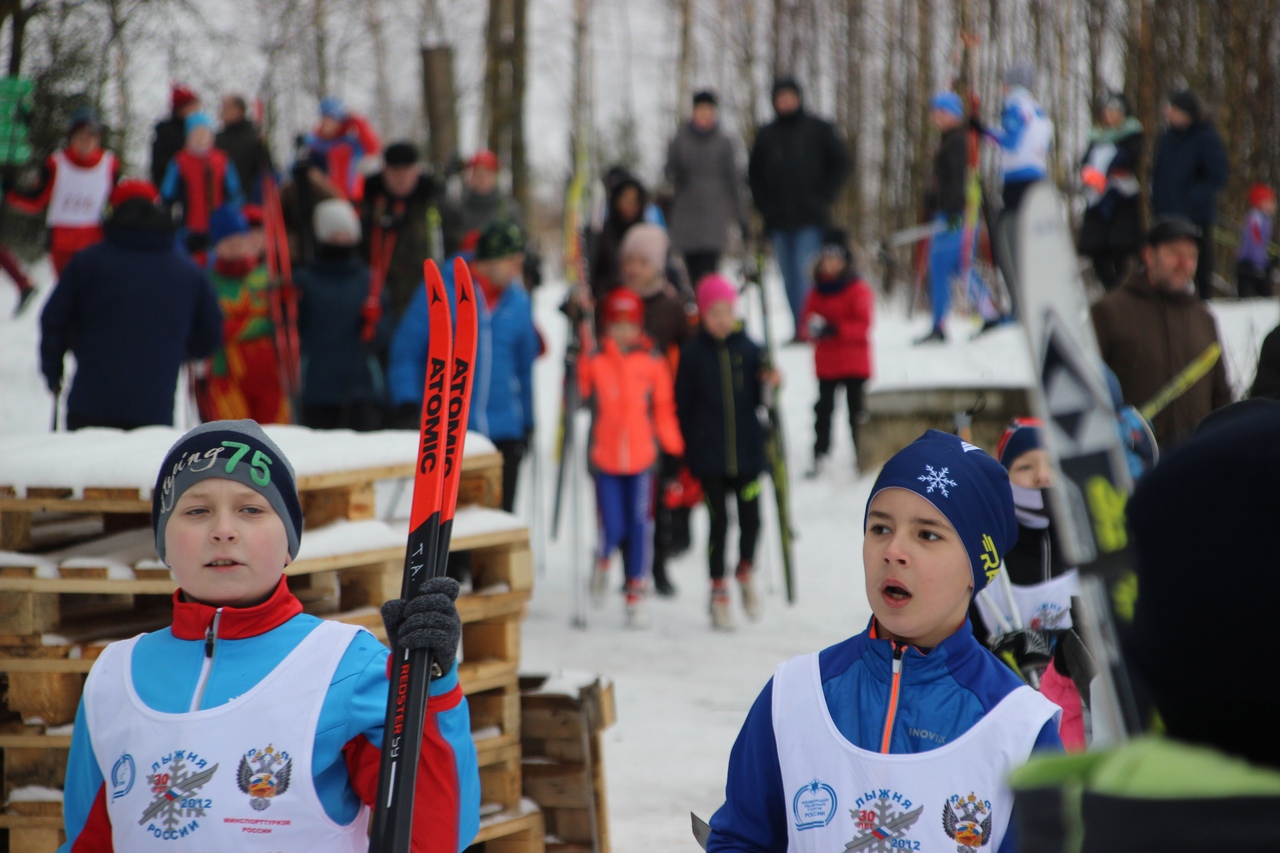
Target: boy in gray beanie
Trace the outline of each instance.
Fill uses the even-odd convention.
[[[364,629],[307,615],[287,586],[284,570],[298,554],[303,518],[290,462],[255,421],[209,422],[186,433],[167,453],[154,488],[152,514],[157,550],[178,582],[171,627],[108,645],[89,674],[74,730],[64,792],[64,821],[69,848],[80,839],[108,839],[116,850],[155,849],[156,839],[190,838],[207,849],[242,851],[257,849],[244,827],[267,831],[275,848],[364,851],[381,756],[388,697],[388,650]],[[460,849],[478,828],[479,786],[476,755],[455,661],[461,626],[455,604],[458,586],[449,578],[434,578],[415,599],[386,602],[383,613],[388,635],[398,648],[428,648],[443,671],[431,683],[415,797],[418,804],[430,801],[432,818],[414,826],[414,847]]]

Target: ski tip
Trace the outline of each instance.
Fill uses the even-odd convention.
[[[470,300],[473,290],[473,283],[469,267],[464,259],[460,256],[454,257],[454,271],[455,281],[459,286],[459,291],[458,298],[462,302],[464,295]]]
[[[423,265],[423,279],[429,296],[433,302],[438,301],[444,297],[444,283],[439,269],[433,259],[426,259]]]

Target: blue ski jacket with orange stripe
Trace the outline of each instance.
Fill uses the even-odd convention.
[[[967,618],[962,628],[926,654],[912,646],[904,647],[876,636],[874,620],[866,630],[819,653],[819,668],[823,693],[833,721],[844,738],[862,749],[893,754],[923,753],[950,742],[967,731],[1023,681],[976,640]],[[731,751],[725,803],[711,819],[712,833],[707,846],[708,852],[787,850],[789,804],[783,787],[773,723],[772,702],[773,683],[771,679],[754,703]],[[1063,750],[1055,719],[1047,722],[1039,734],[1034,749]],[[893,699],[895,654],[902,655],[896,708]],[[1013,832],[1008,832],[999,853],[1017,850]]]

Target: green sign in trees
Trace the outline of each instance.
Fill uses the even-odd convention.
[[[0,77],[0,166],[19,165],[28,161],[33,154],[28,138],[29,125],[32,108],[33,81],[27,78],[15,77]]]

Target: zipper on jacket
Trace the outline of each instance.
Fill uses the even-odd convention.
[[[1042,581],[1047,582],[1051,579],[1052,574],[1051,542],[1047,529],[1041,539],[1042,563]]]
[[[726,474],[731,477],[737,475],[738,471],[736,451],[736,429],[733,390],[734,381],[732,365],[728,348],[724,341],[719,341],[717,345],[720,364],[722,400],[725,416],[726,454]]]
[[[211,670],[217,633],[223,608],[219,607],[215,612],[213,619],[206,633],[204,654],[201,671],[198,679],[196,689],[193,694],[192,704],[189,710],[193,712],[200,710],[203,696]]]
[[[883,754],[889,754],[892,731],[899,700],[900,687],[903,657],[906,647],[894,641],[893,646],[894,652],[892,666],[892,676],[891,689],[880,751]]]

